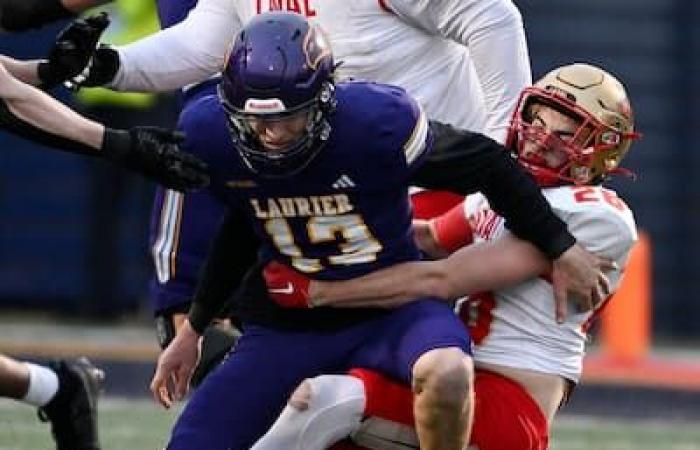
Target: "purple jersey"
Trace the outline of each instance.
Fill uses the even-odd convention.
[[[182,21],[188,14],[191,9],[197,4],[197,0],[157,0],[158,16],[163,29],[170,27]]]
[[[323,279],[345,279],[355,277],[399,262],[418,259],[419,253],[412,238],[410,205],[407,193],[407,185],[415,164],[429,147],[426,119],[417,104],[399,88],[369,83],[345,83],[337,87],[338,108],[331,118],[332,135],[322,150],[305,169],[295,175],[282,178],[267,178],[251,172],[231,143],[223,111],[216,96],[204,98],[192,116],[183,117],[182,129],[190,138],[183,147],[199,156],[209,164],[213,173],[213,188],[227,205],[241,211],[250,221],[261,241],[264,259],[276,258],[313,277]]]
[[[152,240],[159,282],[153,284],[157,310],[190,301],[207,249],[225,210],[231,208],[242,211],[261,240],[264,259],[276,258],[315,278],[324,279],[348,279],[400,262],[417,259],[420,255],[412,239],[411,212],[406,186],[414,168],[429,148],[430,142],[426,118],[416,103],[399,88],[370,83],[344,83],[337,86],[338,109],[331,118],[332,134],[326,145],[306,169],[294,176],[280,179],[263,178],[250,171],[232,144],[224,113],[215,94],[191,100],[181,117],[180,127],[188,137],[183,147],[206,161],[212,170],[212,186],[207,190],[187,195],[168,193],[157,200],[152,232]]]

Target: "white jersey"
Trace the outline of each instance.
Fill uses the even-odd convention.
[[[551,283],[543,278],[536,278],[507,289],[472,296],[466,315],[464,309],[461,315],[468,318],[474,346],[474,359],[477,364],[486,363],[559,375],[575,382],[579,381],[587,336],[586,329],[594,312],[579,313],[569,310],[565,324],[556,324],[554,313],[554,297]],[[616,262],[620,269],[625,267],[631,247],[637,238],[636,227],[632,213],[615,192],[598,186],[568,186],[542,190],[557,216],[566,222],[570,231],[584,248],[591,252]],[[485,198],[479,194],[467,198],[464,205],[474,232],[475,242],[494,239],[509,233],[504,226],[504,220],[491,211]],[[613,293],[620,281],[621,269],[607,273]]]
[[[521,89],[531,84],[529,57],[520,13],[510,0],[201,0],[183,22],[140,41],[120,48],[121,67],[111,87],[123,90],[171,90],[204,80],[221,69],[226,52],[236,34],[251,17],[262,12],[284,8],[301,13],[321,26],[329,36],[336,61],[343,61],[338,70],[339,78],[363,79],[402,86],[422,104],[431,118],[466,129],[483,132],[499,141],[504,141],[510,117]]]

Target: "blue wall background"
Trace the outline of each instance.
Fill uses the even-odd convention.
[[[612,184],[634,209],[640,226],[650,234],[654,247],[654,325],[657,336],[673,338],[700,337],[700,300],[695,298],[700,289],[700,262],[696,259],[700,246],[700,156],[695,146],[695,132],[700,128],[698,79],[700,60],[700,2],[684,0],[571,0],[516,0],[522,12],[529,41],[534,77],[540,77],[552,67],[574,61],[589,62],[603,66],[626,82],[636,114],[638,127],[644,134],[643,140],[635,144],[625,163],[640,176],[636,183],[621,178]],[[91,276],[86,237],[87,215],[92,214],[86,197],[90,186],[86,174],[92,165],[81,158],[41,149],[3,134],[0,141],[0,304],[38,306],[66,310],[91,310],[90,306],[101,299],[90,298],[88,287]],[[114,207],[120,208],[123,228],[119,266],[123,272],[111,310],[115,312],[137,308],[145,302],[145,284],[149,271],[145,232],[142,225],[147,208],[133,198],[122,198]],[[0,52],[25,57],[42,55],[59,27],[52,28],[19,36],[0,36]]]

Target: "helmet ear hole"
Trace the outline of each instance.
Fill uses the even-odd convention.
[[[321,108],[326,110],[331,111],[335,108],[337,102],[335,98],[335,86],[332,82],[328,81],[323,83],[322,87],[319,94],[319,101]]]
[[[604,159],[604,164],[607,172],[608,171],[612,171],[618,167],[619,163],[619,158],[620,158],[618,153],[613,153],[608,156],[608,157]]]

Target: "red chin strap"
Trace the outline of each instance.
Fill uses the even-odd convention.
[[[538,164],[531,163],[522,159],[519,159],[521,165],[527,169],[531,173],[537,184],[541,187],[554,187],[569,184],[573,182],[562,178],[559,173],[555,171]]]

